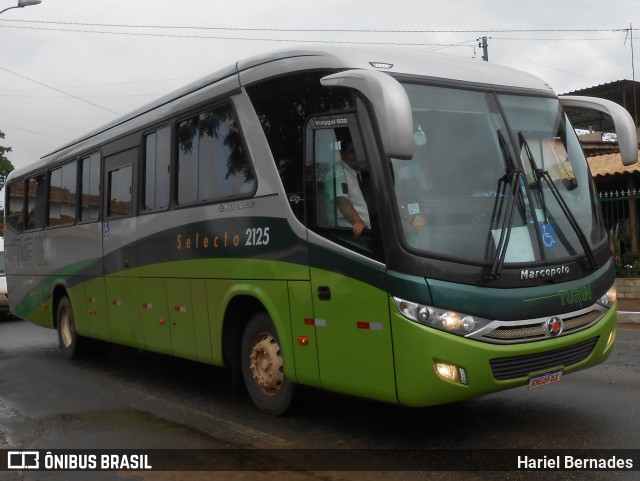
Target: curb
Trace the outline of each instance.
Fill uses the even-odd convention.
[[[628,311],[618,311],[617,316],[617,323],[629,323],[640,324],[640,312]]]

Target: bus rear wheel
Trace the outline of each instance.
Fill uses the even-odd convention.
[[[67,296],[60,299],[57,311],[57,323],[59,346],[66,358],[70,359],[74,359],[80,356],[81,350],[82,339],[76,332],[73,311],[70,300]]]
[[[294,395],[295,385],[286,378],[283,357],[275,328],[268,314],[262,312],[253,316],[244,330],[241,347],[241,364],[244,383],[251,399],[258,409],[265,413],[272,415],[282,415],[291,407]]]

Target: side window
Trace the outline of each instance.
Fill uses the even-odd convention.
[[[7,200],[7,214],[6,223],[12,230],[19,233],[24,229],[24,212],[25,190],[25,184],[23,180],[10,185],[8,189]]]
[[[179,123],[178,128],[179,136],[178,159],[178,184],[177,189],[178,199],[178,204],[184,205],[197,202],[198,196],[198,181],[199,137],[199,125],[198,116]]]
[[[108,172],[108,198],[107,215],[109,218],[130,215],[131,211],[132,189],[132,174],[133,170],[131,165],[125,166]]]
[[[202,113],[178,124],[178,173],[177,196],[178,204],[183,205],[249,195],[255,190],[255,177],[248,158],[245,153],[237,122],[230,104],[217,109]]]
[[[46,190],[45,173],[39,174],[27,180],[27,223],[26,230],[33,230],[42,229],[45,224],[45,211],[46,199],[45,194]]]
[[[171,129],[167,126],[145,136],[144,199],[143,210],[153,210],[164,209],[169,206],[170,194],[170,151]]]
[[[300,221],[304,222],[305,211],[304,194],[305,171],[304,156],[304,131],[306,122],[311,116],[329,112],[343,112],[354,108],[350,89],[323,87],[320,82],[320,78],[335,72],[328,70],[283,75],[248,86],[247,92],[257,114],[270,148],[292,211]]]
[[[305,197],[307,212],[307,225],[320,234],[351,249],[381,261],[383,257],[379,230],[375,224],[375,205],[370,194],[371,188],[368,164],[353,114],[312,118],[307,125],[307,168]]]
[[[94,221],[99,218],[100,208],[100,179],[101,159],[99,153],[95,153],[87,157],[81,158],[81,167],[82,171],[80,192],[81,202],[80,220],[85,222],[90,221]]]
[[[315,225],[326,228],[338,226],[337,219],[337,206],[330,200],[335,197],[336,185],[336,163],[340,158],[340,143],[333,129],[324,129],[314,131],[313,145],[313,152],[314,164],[313,169],[315,181],[313,185],[314,195],[308,199],[315,199],[314,213],[315,215]]]
[[[50,172],[49,177],[49,209],[48,226],[55,226],[73,224],[76,218],[76,163],[72,162]]]

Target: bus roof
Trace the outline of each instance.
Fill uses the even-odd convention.
[[[403,74],[496,86],[540,90],[552,93],[551,87],[539,78],[525,72],[496,64],[444,54],[400,47],[386,47],[310,47],[299,50],[281,50],[254,56],[237,63],[238,71],[243,72],[260,67],[261,78],[270,77],[268,66],[275,64],[278,74],[282,74],[282,65],[278,61],[287,61],[290,71],[309,68],[364,69],[381,70],[393,74]]]
[[[307,47],[303,49],[289,49],[260,54],[240,61],[212,73],[114,120],[62,146],[25,168],[17,169],[10,174],[10,178],[17,177],[57,161],[95,148],[107,138],[124,134],[131,129],[141,127],[153,122],[153,112],[163,107],[169,108],[175,102],[190,96],[205,98],[210,88],[224,83],[228,91],[286,72],[323,69],[364,69],[381,70],[392,75],[408,75],[483,85],[531,90],[553,94],[552,89],[542,80],[525,72],[486,62],[402,47]]]

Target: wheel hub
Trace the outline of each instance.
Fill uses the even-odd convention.
[[[282,385],[284,378],[284,370],[282,357],[280,348],[276,339],[270,334],[265,333],[257,337],[250,356],[251,361],[250,366],[253,378],[256,382],[266,394],[272,395],[276,394]]]
[[[63,344],[66,349],[72,344],[73,336],[71,329],[71,324],[68,312],[64,310],[60,318],[60,325],[59,327]]]

